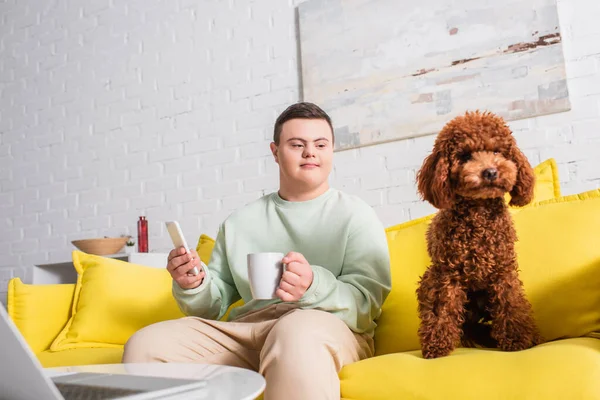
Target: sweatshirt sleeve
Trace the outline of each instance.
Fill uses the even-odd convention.
[[[385,231],[373,209],[369,208],[369,212],[350,230],[341,273],[337,277],[329,270],[322,266],[312,265],[313,273],[313,282],[305,294],[300,300],[301,307],[319,309],[333,313],[343,320],[352,331],[359,333],[372,333],[376,325],[374,320],[379,317],[382,305],[391,289],[390,259]]]
[[[183,289],[173,280],[173,295],[183,313],[187,315],[200,317],[210,319],[220,319],[226,312],[230,305],[239,299],[240,297],[232,277],[227,258],[225,239],[225,228],[221,224],[215,243],[208,266],[205,268],[206,274],[204,279],[201,285],[192,289]]]

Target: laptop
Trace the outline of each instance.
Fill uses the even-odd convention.
[[[0,355],[0,398],[14,400],[46,399],[50,400],[89,399],[125,399],[130,400],[163,398],[167,396],[193,391],[195,397],[202,397],[202,388],[207,386],[207,380],[191,380],[120,374],[94,373],[68,373],[50,378],[46,373],[2,305],[0,303]]]

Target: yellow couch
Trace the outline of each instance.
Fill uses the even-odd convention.
[[[517,245],[518,259],[526,292],[533,305],[537,323],[548,342],[526,351],[511,353],[490,349],[458,349],[448,357],[428,361],[421,357],[417,335],[418,320],[415,292],[417,280],[429,263],[424,236],[431,216],[387,228],[387,234],[392,264],[392,291],[384,305],[375,335],[376,357],[345,366],[340,373],[342,398],[350,399],[600,399],[600,190],[561,197],[554,161],[548,160],[536,167],[537,184],[534,204],[512,211],[519,238]],[[170,294],[170,280],[166,271],[77,252],[73,256],[78,275],[77,284],[47,285],[26,285],[17,278],[9,282],[7,310],[44,367],[120,362],[123,345],[131,334],[141,327],[157,321],[182,316]],[[203,261],[208,261],[214,241],[202,234],[197,248]]]

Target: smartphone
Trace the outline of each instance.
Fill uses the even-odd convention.
[[[190,251],[181,229],[177,221],[169,221],[165,223],[165,224],[175,248],[184,247],[187,253],[190,253]],[[199,273],[198,269],[199,268],[195,267],[188,272],[192,273],[194,275],[198,275]]]

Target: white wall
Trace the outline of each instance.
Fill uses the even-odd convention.
[[[144,212],[150,220],[150,250],[170,248],[161,221],[179,219],[190,242],[194,242],[202,231],[214,236],[219,222],[232,210],[277,187],[277,169],[267,150],[275,117],[288,105],[299,100],[299,71],[297,63],[296,8],[299,1],[269,0],[170,0],[99,0],[83,2],[12,0],[0,3],[0,293],[13,275],[29,280],[30,264],[69,260],[72,239],[135,233],[136,218]],[[596,24],[600,9],[598,0],[558,0],[572,107],[570,112],[511,123],[519,143],[534,164],[553,156],[559,163],[564,194],[600,187],[600,25]],[[373,206],[387,226],[432,212],[432,207],[419,201],[414,186],[415,172],[432,147],[434,135],[338,153],[332,185],[361,196]]]

